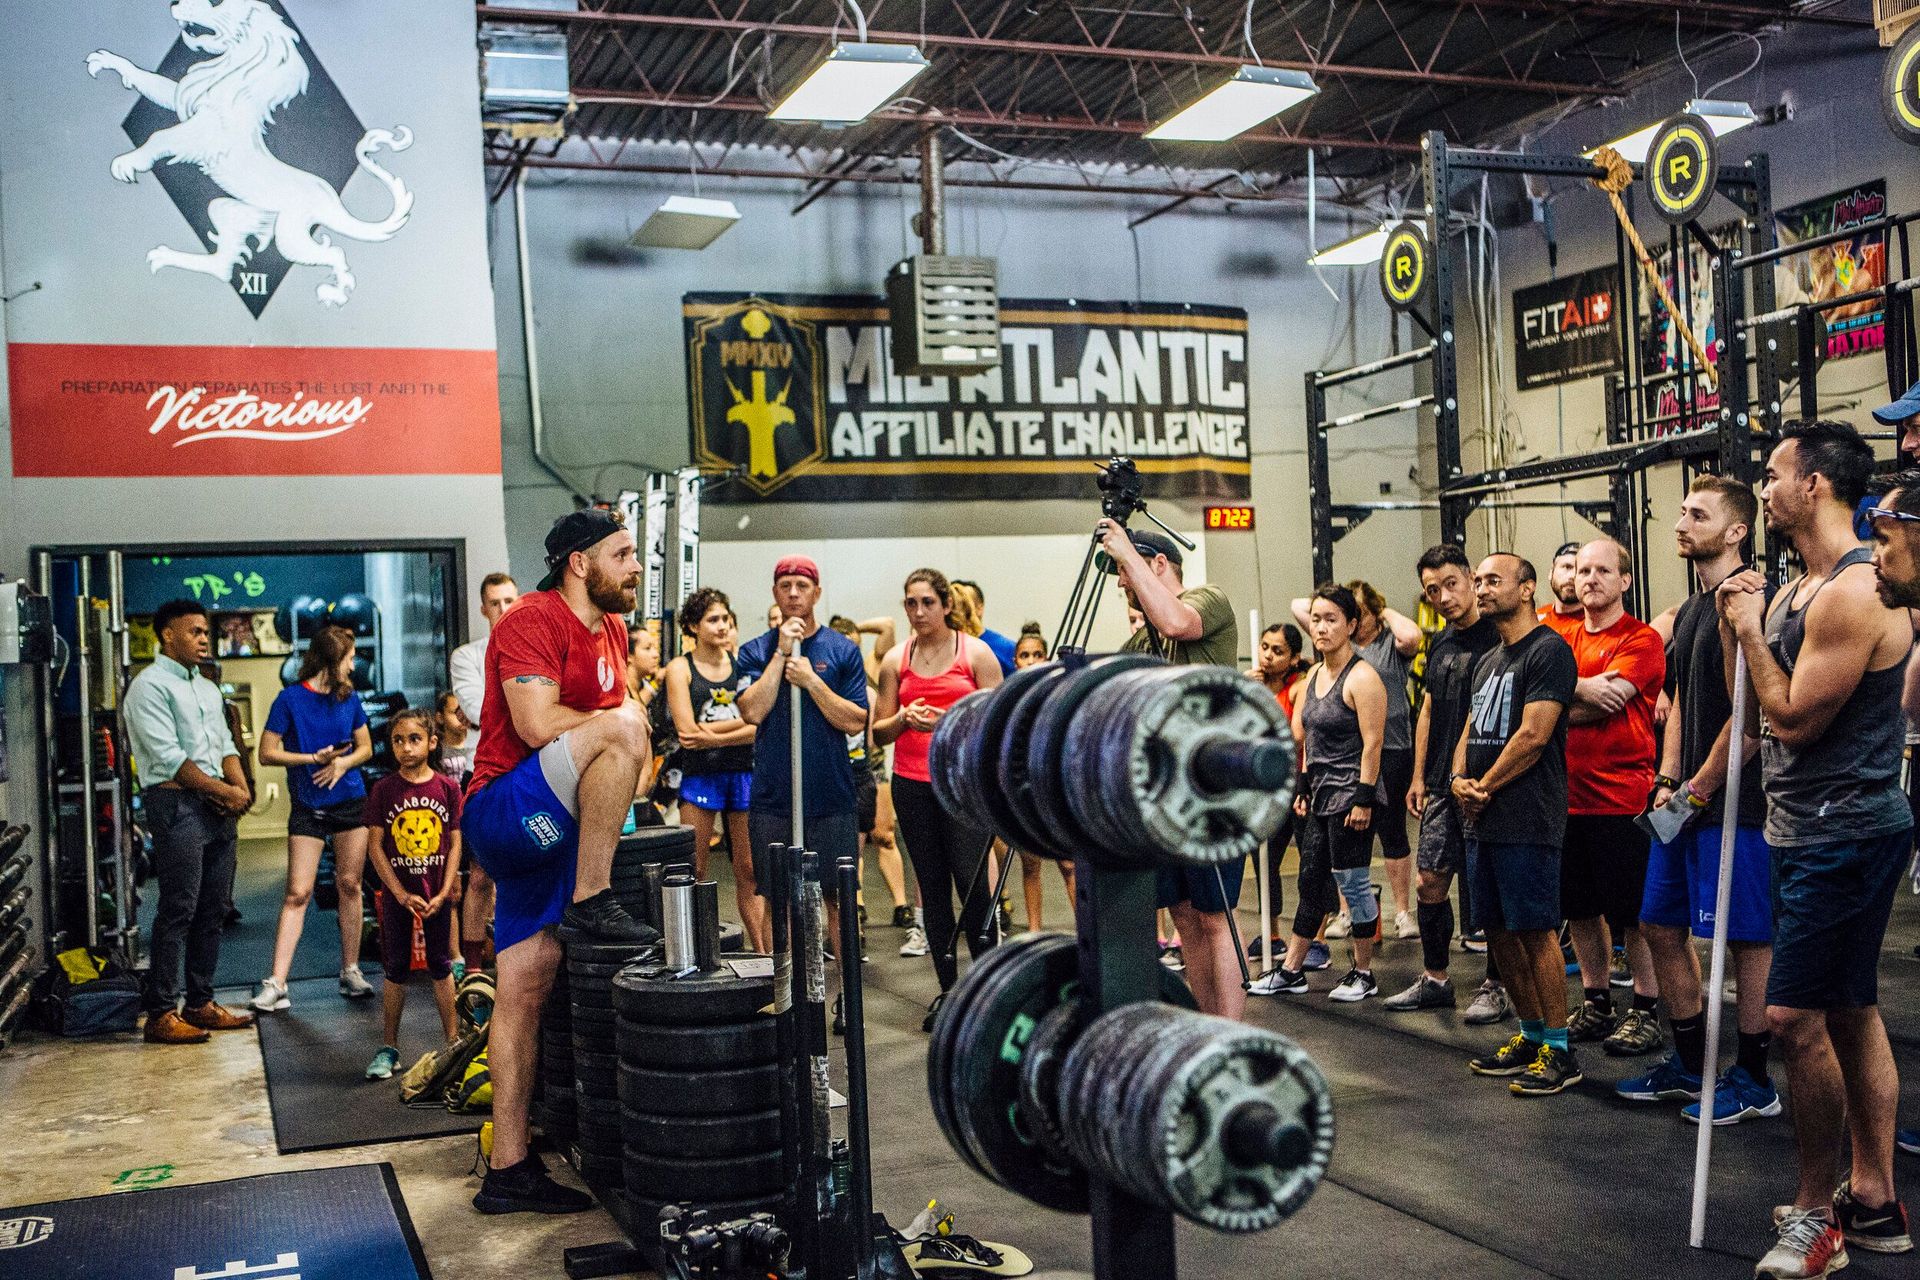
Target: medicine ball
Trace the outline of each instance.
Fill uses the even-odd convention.
[[[334,602],[327,618],[331,624],[345,628],[358,637],[366,637],[374,635],[377,607],[370,597],[360,593],[346,593]]]
[[[276,610],[274,618],[275,631],[283,642],[294,644],[297,640],[303,645],[327,623],[327,605],[325,601],[311,595],[301,594]]]

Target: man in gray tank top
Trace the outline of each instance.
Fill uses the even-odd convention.
[[[1767,604],[1764,578],[1752,571],[1734,574],[1717,589],[1723,642],[1738,646],[1750,674],[1749,716],[1757,708],[1767,805],[1765,835],[1774,852],[1775,952],[1767,989],[1768,1021],[1786,1061],[1800,1173],[1794,1204],[1776,1213],[1777,1242],[1755,1270],[1758,1276],[1815,1276],[1844,1261],[1846,1244],[1876,1252],[1904,1252],[1912,1247],[1893,1181],[1892,1152],[1898,1079],[1878,1005],[1877,962],[1894,895],[1909,858],[1911,817],[1899,778],[1903,739],[1898,693],[1913,631],[1907,617],[1883,604],[1852,521],[1875,462],[1870,448],[1850,425],[1816,421],[1789,423],[1767,463],[1761,496],[1770,533],[1791,543],[1807,570]],[[1851,1141],[1850,1169],[1840,1167],[1842,1133]]]

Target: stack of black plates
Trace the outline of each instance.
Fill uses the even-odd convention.
[[[784,1183],[775,1020],[768,1010],[773,994],[772,978],[739,979],[729,968],[673,980],[659,963],[629,966],[614,979],[612,993],[619,1062],[617,1080],[626,1197],[637,1230],[648,1230],[663,1203],[690,1203],[731,1214],[778,1208]]]
[[[619,838],[612,865],[611,885],[615,899],[636,919],[658,921],[658,902],[648,904],[649,894],[643,868],[650,864],[695,864],[694,831],[687,826],[664,826],[638,829]]]
[[[566,970],[563,966],[557,974],[542,1014],[536,1086],[533,1098],[533,1119],[549,1137],[560,1143],[571,1139],[577,1130],[570,994]]]
[[[657,946],[590,941],[563,928],[559,935],[566,948],[566,967],[571,1006],[572,1066],[578,1132],[569,1152],[582,1178],[595,1187],[618,1187],[621,1182],[621,1137],[618,1105],[616,1043],[611,987],[615,974],[638,958],[658,956]]]

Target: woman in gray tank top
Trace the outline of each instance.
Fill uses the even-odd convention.
[[[1369,881],[1374,816],[1379,804],[1379,774],[1388,695],[1378,674],[1355,651],[1352,640],[1359,609],[1351,590],[1330,583],[1317,590],[1308,609],[1308,629],[1321,659],[1297,689],[1293,727],[1304,770],[1294,806],[1301,823],[1298,904],[1284,964],[1264,990],[1297,994],[1308,990],[1301,968],[1310,942],[1344,895],[1352,920],[1353,965],[1328,998],[1350,1003],[1378,993],[1370,965],[1379,914]]]

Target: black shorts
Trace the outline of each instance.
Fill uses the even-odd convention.
[[[1412,850],[1407,829],[1406,797],[1413,779],[1413,754],[1411,750],[1382,750],[1378,787],[1383,798],[1372,825],[1379,838],[1383,857],[1390,860],[1408,856]]]
[[[380,926],[380,950],[384,981],[405,985],[413,969],[415,916],[383,888],[376,893],[376,910]],[[423,971],[432,981],[447,978],[452,972],[453,930],[459,909],[449,904],[419,925],[424,944]]]
[[[1630,815],[1568,814],[1561,861],[1561,903],[1563,918],[1575,922],[1604,916],[1617,943],[1625,930],[1638,926],[1650,855],[1650,839]]]
[[[870,836],[877,825],[878,783],[869,770],[857,776],[855,785],[857,830],[860,836]]]
[[[1775,927],[1766,1003],[1796,1009],[1866,1008],[1878,1004],[1877,973],[1882,944],[1898,886],[1905,876],[1913,840],[1910,830],[1828,844],[1773,848],[1772,901]]]
[[[318,808],[294,804],[289,817],[289,835],[322,839],[354,830],[364,824],[364,796]]]
[[[1184,903],[1203,913],[1223,914],[1238,906],[1245,870],[1245,859],[1233,863],[1204,868],[1188,866],[1162,867],[1157,870],[1157,905],[1162,908],[1170,908]]]
[[[1452,876],[1465,870],[1466,841],[1461,814],[1453,797],[1443,791],[1429,791],[1419,828],[1417,867],[1420,871]]]
[[[836,895],[838,861],[844,857],[857,858],[859,853],[859,834],[856,813],[848,812],[807,818],[804,824],[805,846],[820,856],[821,877],[824,896],[831,901]],[[754,877],[761,895],[771,897],[771,872],[769,868],[769,849],[772,844],[791,842],[791,819],[788,814],[754,810],[749,813],[749,836]]]

